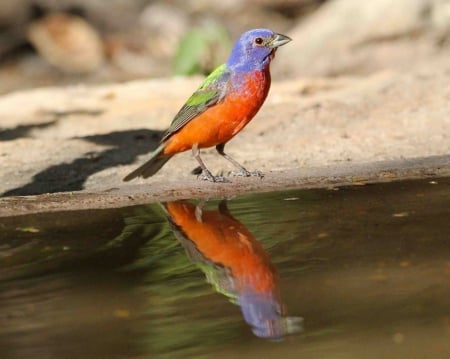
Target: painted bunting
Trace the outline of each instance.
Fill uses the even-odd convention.
[[[225,144],[246,126],[259,110],[267,96],[271,84],[270,71],[270,64],[275,55],[276,49],[292,40],[288,37],[274,32],[268,29],[254,29],[242,34],[234,46],[227,62],[218,67],[206,78],[201,86],[187,101],[176,115],[161,141],[159,146],[152,154],[148,161],[125,177],[123,181],[128,181],[137,177],[147,178],[153,175],[174,155],[191,149],[194,157],[198,162],[202,170],[202,174],[200,178],[215,182],[225,182],[225,178],[221,176],[213,176],[204,163],[200,156],[200,149],[215,146],[218,153],[238,168],[240,174],[244,176],[261,175],[260,171],[250,172],[230,156],[224,152]]]
[[[254,334],[259,337],[271,339],[278,339],[286,335],[301,331],[301,318],[287,316],[286,310],[281,300],[278,273],[268,254],[249,230],[231,214],[225,200],[220,202],[218,209],[208,210],[203,210],[202,205],[196,206],[186,201],[176,201],[163,204],[163,208],[167,215],[175,235],[185,249],[190,258],[205,274],[208,280],[218,292],[224,294],[230,298],[232,302],[240,306],[244,319],[251,327]]]

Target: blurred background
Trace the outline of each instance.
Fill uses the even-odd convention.
[[[0,2],[0,93],[38,86],[62,85],[74,83],[99,83],[124,81],[140,78],[164,77],[178,75],[207,74],[216,66],[225,61],[233,41],[244,31],[257,27],[267,27],[291,37],[295,40],[284,49],[274,68],[274,77],[281,79],[294,76],[322,76],[361,75],[387,68],[406,71],[412,66],[442,55],[448,56],[450,25],[450,0],[377,0],[366,2],[355,0],[168,0],[16,0]]]
[[[304,16],[320,6],[323,0],[270,0],[222,1],[216,0],[172,1],[128,0],[18,0],[0,2],[0,89],[2,93],[28,87],[65,84],[76,82],[94,83],[127,80],[144,77],[164,77],[174,75],[206,74],[219,64],[225,61],[233,41],[242,32],[255,27],[270,27],[279,32],[287,32]]]

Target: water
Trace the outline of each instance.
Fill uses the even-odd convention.
[[[285,358],[450,358],[450,178],[443,178],[333,189],[292,191],[238,197],[229,201],[213,200],[206,203],[187,201],[104,210],[36,214],[0,219],[0,358],[141,358],[232,357],[259,358],[279,356]]]

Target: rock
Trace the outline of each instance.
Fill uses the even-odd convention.
[[[37,7],[47,14],[52,13],[76,13],[81,14],[92,24],[103,31],[113,32],[129,30],[135,24],[141,10],[150,0],[127,1],[121,0],[109,0],[106,2],[102,0],[19,0],[26,2],[26,7]]]
[[[147,35],[146,45],[153,51],[153,56],[167,58],[168,56],[173,57],[180,40],[189,29],[189,25],[188,14],[178,7],[162,2],[155,2],[148,5],[142,12],[139,17],[139,23]]]
[[[4,1],[0,3],[0,60],[4,60],[4,56],[8,54],[24,44],[26,41],[26,34],[24,28],[28,18],[28,13],[26,7],[24,6],[26,0],[19,0],[15,1]]]
[[[5,1],[1,2],[0,7],[0,25],[4,28],[8,26],[14,26],[16,23],[21,22],[27,17],[27,13],[26,4],[27,0],[17,0],[13,1]]]
[[[103,51],[103,44],[99,35],[93,27],[83,19],[73,15],[59,13],[55,13],[47,16],[32,23],[29,28],[28,35],[30,41],[42,57],[51,64],[64,72],[73,73],[86,73],[94,71],[102,64],[104,58]]]
[[[363,7],[360,0],[334,0],[326,3],[292,30],[289,34],[294,41],[282,51],[284,56],[280,56],[281,70],[277,72],[285,76],[365,74],[388,68],[407,71],[419,62],[423,62],[436,56],[437,51],[433,37],[437,36],[436,30],[439,26],[442,37],[442,31],[447,31],[450,22],[448,14],[448,0],[400,0],[396,1],[382,0],[365,2]]]
[[[431,16],[431,21],[433,26],[437,33],[439,38],[438,41],[443,44],[447,42],[450,37],[450,0],[435,0],[434,5],[432,9]]]

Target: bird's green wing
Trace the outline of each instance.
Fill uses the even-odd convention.
[[[217,68],[206,78],[201,86],[187,101],[179,111],[172,122],[169,128],[166,132],[161,141],[163,142],[193,119],[201,114],[210,107],[222,101],[226,94],[227,86],[230,75],[225,63]]]

